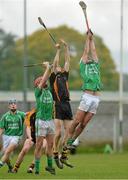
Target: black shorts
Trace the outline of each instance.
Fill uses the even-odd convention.
[[[36,143],[36,138],[35,133],[31,133],[32,141],[35,145]]]
[[[55,119],[66,120],[72,120],[73,118],[71,107],[69,101],[65,101],[67,102],[62,102],[56,103],[55,101]]]

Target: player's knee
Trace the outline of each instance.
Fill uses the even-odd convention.
[[[84,129],[85,128],[85,124],[83,123],[81,123],[79,124],[81,129]]]
[[[74,120],[68,130],[69,133],[73,133],[78,125],[79,123],[75,120]]]
[[[52,149],[53,147],[53,142],[49,142],[51,143],[48,143],[48,149]]]
[[[26,146],[23,150],[23,154],[26,154],[29,150],[28,146],[27,148]]]
[[[40,150],[42,146],[42,142],[38,141],[36,144],[36,150],[39,151]]]
[[[68,124],[64,126],[65,133],[66,132],[68,132],[71,124]]]
[[[11,152],[11,150],[9,149],[7,149],[4,154],[7,155],[9,155]]]
[[[61,138],[61,130],[58,130],[55,135],[56,138]]]
[[[36,150],[35,148],[36,153],[39,153],[41,149],[41,147],[40,146],[36,146]]]
[[[75,127],[79,124],[79,119],[75,117],[74,121],[72,122],[72,126],[76,126]]]
[[[84,121],[85,127],[87,123],[91,120],[93,115],[91,113],[89,114],[88,115],[84,120]]]
[[[88,121],[90,121],[92,119],[93,115],[93,114],[90,113],[88,117]]]

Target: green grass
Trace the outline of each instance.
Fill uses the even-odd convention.
[[[0,170],[0,179],[128,179],[128,154],[124,152],[124,154],[80,154],[72,155],[70,156],[70,160],[74,165],[75,167],[71,169],[71,168],[66,167],[65,166],[63,170],[61,170],[56,167],[56,174],[55,176],[50,174],[44,170],[44,168],[46,164],[46,160],[45,156],[41,159],[40,175],[30,174],[26,174],[26,170],[33,157],[31,154],[27,155],[24,160],[18,173],[16,174],[8,174],[7,171],[7,166],[2,167]],[[16,158],[15,156],[13,159],[13,163],[15,162]]]

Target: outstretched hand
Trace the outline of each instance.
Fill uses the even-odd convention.
[[[45,66],[47,68],[52,69],[53,68],[53,64],[49,64],[49,62],[48,61],[44,62],[43,62],[42,66],[43,64],[43,68]]]
[[[58,49],[60,49],[60,44],[58,43],[54,46]]]
[[[91,41],[93,38],[93,33],[90,28],[88,32],[87,30],[87,35]]]
[[[64,39],[60,39],[60,41],[64,46],[68,46],[66,42],[65,43]]]
[[[93,36],[93,33],[91,29],[90,28],[87,32],[87,36],[90,32]]]
[[[43,62],[43,66],[48,67],[49,67],[49,62],[47,61],[45,62]]]

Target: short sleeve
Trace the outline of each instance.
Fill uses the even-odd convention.
[[[2,117],[0,121],[0,128],[3,129],[4,129],[4,126],[5,122],[4,124],[5,120],[5,116],[2,116]]]
[[[34,91],[35,91],[35,97],[39,97],[41,95],[42,91],[42,89],[41,89],[37,87],[36,87]]]

